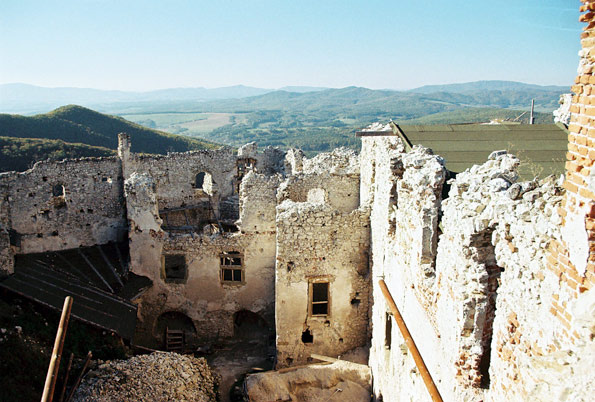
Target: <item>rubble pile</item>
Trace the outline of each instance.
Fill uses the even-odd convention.
[[[164,352],[156,352],[149,355],[136,356],[130,359],[110,361],[103,363],[99,362],[86,376],[75,394],[74,401],[82,402],[135,401],[190,401],[205,402],[216,401],[216,395],[215,388],[218,382],[216,376],[211,373],[205,359]]]

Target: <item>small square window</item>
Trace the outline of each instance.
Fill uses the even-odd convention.
[[[187,278],[187,268],[186,264],[185,255],[164,255],[162,261],[163,268],[164,278],[166,282],[177,283],[184,283]]]
[[[220,255],[221,282],[229,284],[241,284],[245,282],[242,255],[238,252],[227,252]]]
[[[310,315],[315,316],[327,316],[329,313],[329,282],[314,282],[310,284]]]

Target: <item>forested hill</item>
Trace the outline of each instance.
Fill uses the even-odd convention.
[[[216,148],[220,145],[205,140],[175,135],[144,127],[121,118],[102,114],[79,106],[69,105],[57,109],[49,113],[27,117],[18,115],[0,114],[0,145],[0,167],[4,170],[23,170],[33,164],[37,160],[87,156],[103,156],[111,154],[110,150],[117,150],[118,133],[125,132],[131,136],[132,152],[164,154],[168,152],[183,152],[191,150]]]
[[[463,93],[467,93],[477,91],[540,91],[566,93],[570,91],[569,86],[561,86],[549,85],[545,86],[512,81],[494,80],[481,80],[483,81],[437,85],[427,85],[410,90],[409,92],[422,93],[427,93],[425,94],[440,92]]]
[[[565,91],[548,87],[538,90],[530,86],[522,90],[514,89],[488,90],[476,89],[463,92],[444,92],[421,93],[410,91],[375,90],[358,87],[350,87],[303,93],[278,91],[254,97],[211,101],[193,105],[195,111],[214,112],[240,112],[261,110],[271,110],[290,111],[304,113],[321,111],[341,117],[350,114],[359,117],[378,115],[388,115],[395,120],[402,120],[420,117],[425,115],[468,107],[485,107],[515,109],[526,109],[530,107],[531,101],[535,100],[536,110],[550,112],[557,108],[559,96]]]

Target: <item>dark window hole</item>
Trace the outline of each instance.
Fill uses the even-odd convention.
[[[310,330],[308,329],[306,329],[302,334],[302,338],[301,336],[302,341],[304,344],[309,343],[313,343],[313,336]]]

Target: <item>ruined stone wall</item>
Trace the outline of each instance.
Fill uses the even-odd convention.
[[[161,274],[161,265],[154,264],[154,270],[149,273],[154,285],[137,300],[139,307],[139,321],[137,325],[137,341],[162,348],[161,342],[163,334],[159,332],[157,325],[158,318],[164,313],[177,312],[184,314],[192,320],[199,342],[214,341],[220,338],[234,336],[234,314],[242,310],[247,310],[260,315],[272,328],[274,321],[274,233],[265,234],[234,234],[211,236],[186,236],[166,237],[161,243],[161,255],[184,255],[187,263],[187,279],[182,283],[168,283]],[[244,266],[244,279],[242,284],[225,284],[221,282],[220,265],[220,256],[223,251],[241,252]],[[161,256],[154,255],[160,261]]]
[[[436,329],[435,304],[435,270],[432,258],[436,252],[440,195],[446,172],[441,158],[433,155],[424,149],[417,148],[410,154],[404,153],[404,148],[399,139],[390,135],[362,137],[362,177],[361,188],[362,200],[371,205],[371,269],[373,290],[372,339],[369,362],[373,372],[375,395],[386,400],[422,400],[427,393],[387,305],[378,285],[378,279],[384,279],[426,361],[431,373],[441,373],[440,339]]]
[[[166,157],[149,159],[131,155],[128,172],[132,172],[125,185],[130,234],[131,271],[151,279],[154,285],[135,301],[139,305],[136,342],[163,348],[163,329],[159,319],[171,313],[187,317],[192,322],[188,342],[205,342],[235,335],[234,315],[244,309],[256,314],[273,328],[274,316],[275,216],[276,192],[280,179],[279,174],[265,175],[249,170],[240,183],[239,194],[234,194],[234,178],[236,174],[236,156],[227,151],[208,151],[197,153],[171,154]],[[207,171],[212,177],[214,190],[210,200],[217,196],[219,183],[226,182],[226,190],[218,194],[228,196],[225,202],[237,204],[240,232],[224,232],[215,224],[183,231],[171,231],[164,229],[163,209],[182,206],[181,199],[188,205],[204,197],[204,191],[192,187],[193,174],[187,172]],[[173,279],[168,276],[165,260],[171,257],[180,258],[184,261],[185,273]],[[241,259],[241,266],[222,266],[222,259],[228,252]],[[236,281],[224,280],[223,268],[242,270]],[[178,184],[171,189],[164,189],[166,182]]]
[[[238,224],[242,232],[266,232],[275,233],[275,222],[277,199],[277,190],[282,176],[278,175],[268,176],[253,172],[249,172],[242,181],[240,188],[239,210],[240,218]]]
[[[277,366],[282,367],[309,362],[312,352],[335,357],[357,347],[366,345],[368,341],[368,311],[369,283],[368,260],[369,236],[368,213],[365,209],[344,213],[323,202],[307,202],[297,203],[287,199],[277,207],[276,313],[277,345]],[[312,310],[312,283],[328,283],[328,309],[325,314],[316,315]]]
[[[119,240],[125,235],[126,226],[121,165],[118,157],[108,158],[87,158],[66,160],[58,162],[39,162],[30,170],[23,172],[8,172],[0,175],[0,185],[3,190],[2,222],[4,229],[12,231],[13,242],[16,246],[15,251],[19,253],[28,253],[66,249],[105,243]]]
[[[554,332],[548,311],[553,292],[558,287],[556,278],[544,269],[547,264],[547,247],[552,240],[560,237],[558,208],[562,199],[561,191],[552,177],[540,182],[515,183],[518,159],[510,155],[494,153],[486,163],[459,174],[452,184],[448,199],[443,202],[443,233],[440,238],[437,262],[438,288],[437,311],[441,341],[446,345],[456,345],[456,353],[443,350],[443,358],[449,365],[456,381],[447,392],[471,398],[485,398],[489,400],[514,399],[527,399],[529,370],[520,368],[533,356],[543,353],[553,341]]]
[[[191,206],[196,205],[199,201],[212,199],[213,209],[218,210],[219,201],[234,194],[234,178],[236,174],[236,158],[231,148],[226,148],[219,150],[205,150],[180,153],[172,153],[165,156],[161,155],[142,155],[132,154],[124,163],[128,172],[143,172],[154,178],[157,197],[160,210]],[[196,176],[202,172],[210,174],[211,178],[206,178],[205,187],[196,188]]]
[[[359,191],[359,168],[358,157],[351,151],[339,149],[307,160],[294,152],[289,156],[292,174],[279,187],[277,213],[276,310],[277,347],[277,367],[283,367],[308,362],[312,353],[336,356],[368,343],[369,295],[368,253],[369,249],[369,208],[358,209]],[[328,293],[322,295],[322,310],[316,310],[317,299],[320,286]]]
[[[494,152],[486,163],[459,174],[452,182],[448,198],[440,203],[440,192],[444,175],[441,160],[420,148],[403,155],[398,138],[387,136],[362,138],[362,198],[372,203],[371,224],[372,274],[374,278],[373,333],[370,361],[374,376],[375,395],[391,401],[430,399],[396,325],[387,313],[387,306],[377,284],[379,277],[384,279],[442,395],[445,400],[527,400],[544,390],[539,379],[552,359],[546,355],[561,345],[568,344],[568,339],[560,336],[565,326],[551,318],[551,305],[560,295],[560,284],[557,276],[547,269],[549,257],[548,248],[562,237],[560,208],[563,191],[551,177],[541,182],[516,183],[518,159],[503,152]],[[566,389],[557,371],[553,372],[548,389]],[[442,216],[439,231],[436,217]],[[583,322],[583,334],[588,333]]]
[[[279,204],[287,199],[297,202],[304,202],[315,199],[317,197],[321,198],[324,202],[329,204],[334,208],[343,212],[350,212],[359,207],[359,175],[337,175],[326,172],[319,174],[307,174],[301,173],[291,176],[279,186],[278,198]]]

